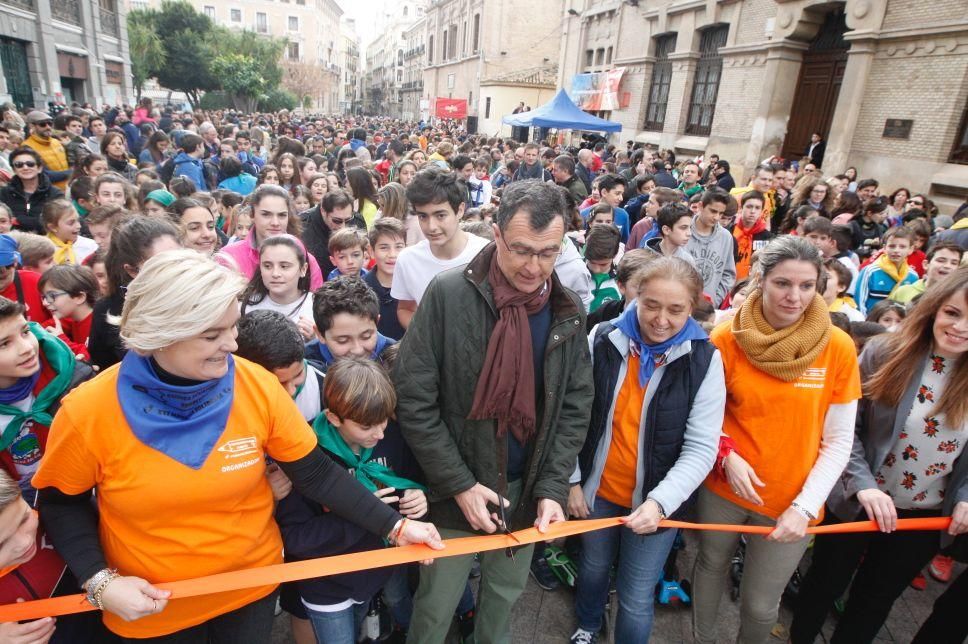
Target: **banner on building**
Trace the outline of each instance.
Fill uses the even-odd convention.
[[[434,114],[437,118],[448,119],[463,119],[467,117],[468,111],[467,99],[436,98]]]
[[[627,106],[629,97],[621,95],[619,89],[625,70],[624,68],[618,68],[603,72],[576,74],[573,78],[571,86],[570,97],[580,109],[592,112],[614,110]]]

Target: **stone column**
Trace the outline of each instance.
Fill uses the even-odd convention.
[[[60,79],[56,42],[56,38],[52,24],[52,16],[50,0],[37,0],[36,5],[37,31],[37,41],[31,44],[31,48],[37,52],[38,74],[44,84],[42,96],[38,97],[35,91],[35,103],[41,103],[40,109],[47,110],[47,101],[62,91]]]
[[[857,125],[865,95],[867,79],[872,65],[876,48],[876,41],[869,37],[852,39],[849,32],[846,37],[851,43],[846,67],[828,137],[826,151],[824,157],[824,166],[828,168],[845,168],[851,147],[853,134]]]
[[[766,62],[759,94],[759,101],[749,144],[744,162],[744,168],[749,171],[763,159],[780,151],[786,134],[788,122],[792,108],[804,52],[808,48],[805,43],[793,41],[772,42],[766,49]]]
[[[687,52],[683,53],[675,52],[669,56],[672,66],[672,72],[662,135],[660,146],[664,148],[673,148],[678,137],[685,131],[695,76],[695,72],[699,58],[699,52]]]

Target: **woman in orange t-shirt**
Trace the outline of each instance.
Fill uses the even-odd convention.
[[[234,358],[239,293],[244,285],[234,273],[192,250],[162,252],[146,262],[128,287],[119,333],[130,349],[123,360],[65,398],[52,424],[47,452],[33,481],[41,496],[40,511],[52,543],[84,585],[90,602],[104,611],[104,623],[125,641],[266,642],[270,636],[277,586],[271,585],[179,600],[152,584],[282,563],[282,541],[273,517],[273,497],[266,475],[266,457],[273,458],[303,494],[374,534],[397,537],[397,544],[420,542],[442,548],[433,525],[405,520],[320,452],[316,438],[275,376],[248,361]],[[96,488],[97,513],[90,501]]]
[[[819,519],[826,498],[850,457],[857,400],[862,395],[854,344],[846,333],[832,326],[822,296],[822,256],[809,242],[791,235],[774,239],[760,251],[758,283],[731,322],[718,326],[710,337],[723,356],[727,397],[718,468],[707,478],[698,498],[699,522],[776,526],[767,537],[751,537],[747,544],[741,599],[741,621],[738,642],[765,644],[776,621],[781,594],[807,547],[806,527]],[[719,602],[725,590],[728,569],[740,535],[726,532],[702,532],[694,576],[694,632],[697,642],[715,642]]]

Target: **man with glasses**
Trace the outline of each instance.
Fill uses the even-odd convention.
[[[418,173],[407,188],[407,197],[411,204],[425,239],[401,252],[396,263],[390,296],[398,300],[398,318],[402,327],[407,328],[431,280],[441,272],[467,264],[489,241],[463,231],[460,226],[466,203],[467,187],[454,173],[434,166]]]
[[[566,228],[566,204],[562,189],[545,182],[527,179],[507,185],[493,227],[496,241],[477,253],[465,267],[440,273],[428,286],[401,346],[394,373],[398,396],[397,415],[402,432],[426,475],[435,524],[447,538],[517,530],[533,526],[544,533],[550,524],[563,520],[571,475],[589,423],[593,389],[582,301],[562,287],[554,271]],[[534,545],[519,546],[511,539],[512,551],[494,550],[480,554],[482,582],[475,621],[475,641],[482,643],[509,641],[510,614],[527,581]],[[408,642],[443,642],[474,559],[472,555],[443,558],[421,569]],[[410,189],[418,182],[447,187],[443,179],[422,171],[407,190],[421,218],[437,217],[439,203],[420,204]],[[449,202],[463,203],[460,189]]]
[[[53,129],[53,119],[46,113],[35,109],[27,115],[27,121],[29,125],[31,134],[24,142],[24,145],[34,149],[42,158],[47,174],[54,186],[62,190],[66,190],[66,184],[71,171],[66,152],[62,144],[55,138],[51,136]]]
[[[308,252],[316,258],[323,275],[328,275],[335,267],[330,258],[329,247],[329,240],[332,233],[348,225],[355,225],[359,224],[354,215],[353,200],[343,189],[327,193],[319,204],[301,214],[303,226],[302,239]]]
[[[52,321],[50,313],[42,301],[38,285],[41,276],[37,273],[18,269],[21,259],[17,241],[11,236],[4,234],[0,234],[0,296],[13,301],[17,301],[25,307],[27,320],[36,322],[42,325],[46,325]]]

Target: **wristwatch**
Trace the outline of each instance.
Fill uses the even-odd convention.
[[[116,569],[105,568],[99,571],[88,580],[86,599],[91,605],[98,609],[103,609],[103,605],[101,601],[101,595],[106,586],[112,581],[120,576]]]
[[[666,513],[663,507],[660,502],[658,502],[655,498],[649,497],[645,500],[650,500],[655,503],[659,510],[659,517],[660,521],[666,519],[667,517]]]

